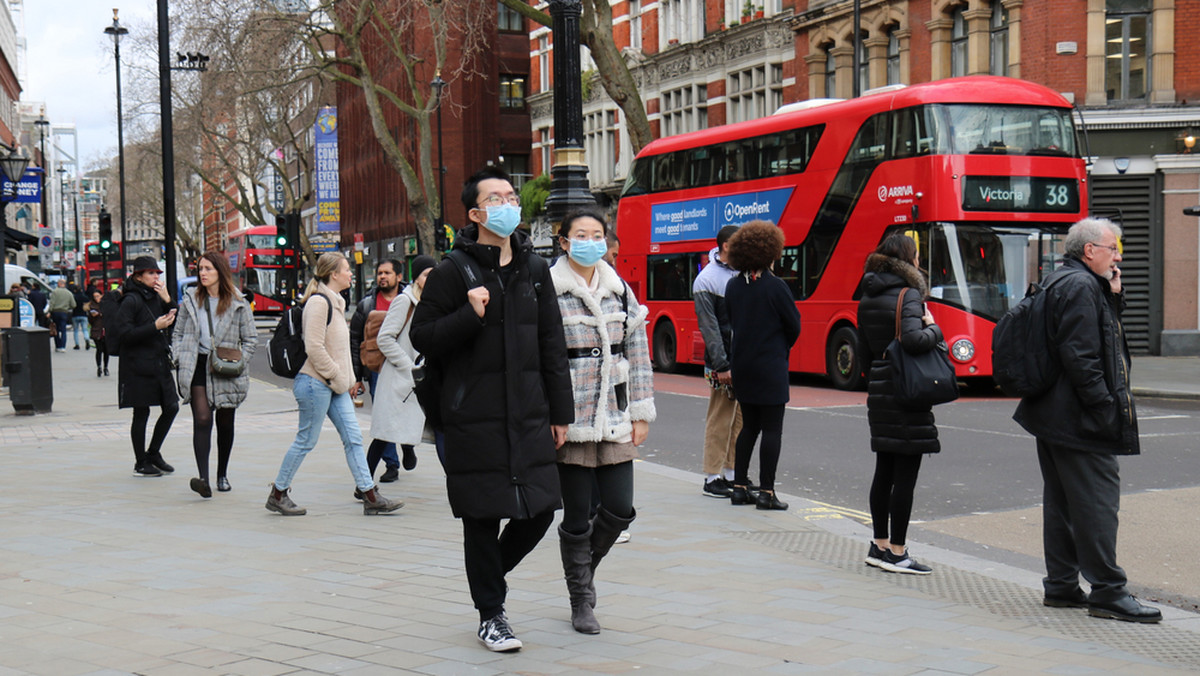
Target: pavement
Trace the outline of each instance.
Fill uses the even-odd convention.
[[[393,515],[364,517],[331,425],[297,476],[292,495],[309,515],[286,519],[263,509],[268,488],[295,430],[296,407],[290,391],[256,380],[237,420],[237,438],[229,476],[234,490],[205,501],[191,492],[190,413],[182,409],[163,452],[177,472],[161,479],[134,478],[128,438],[129,413],[115,407],[116,375],[97,379],[91,351],[53,354],[54,411],[31,417],[16,417],[0,398],[0,674],[270,674],[711,673],[750,670],[772,673],[865,674],[1195,673],[1200,667],[1200,615],[1165,606],[1161,625],[1139,625],[1089,618],[1084,611],[1044,608],[1037,573],[914,541],[911,548],[936,571],[927,577],[893,575],[862,564],[870,534],[864,525],[833,507],[789,496],[789,512],[761,512],[701,496],[699,475],[639,461],[635,468],[638,513],[630,543],[616,546],[597,572],[599,636],[574,633],[556,543],[551,535],[509,577],[508,615],[525,648],[516,654],[490,654],[475,640],[476,619],[463,573],[460,530],[445,501],[443,476],[431,446],[418,447],[419,465],[382,491],[408,504]],[[1200,395],[1200,360],[1137,360],[1134,385],[1162,396]],[[362,409],[360,424],[369,428],[369,409]]]

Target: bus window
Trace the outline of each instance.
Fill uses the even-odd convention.
[[[862,125],[846,158],[846,164],[869,163],[878,163],[885,158],[888,142],[888,114],[877,114],[867,119]]]
[[[651,177],[652,159],[635,159],[632,164],[626,183],[622,192],[622,196],[638,195],[647,193],[651,191]]]
[[[943,109],[953,132],[951,152],[958,154],[986,154],[1075,156],[1073,128],[1069,110],[1038,107],[1007,105],[944,104],[938,107]]]
[[[648,281],[647,300],[677,300],[692,301],[692,285],[700,266],[700,252],[657,255],[647,256],[647,275]]]

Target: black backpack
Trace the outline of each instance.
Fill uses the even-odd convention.
[[[114,289],[103,293],[100,304],[100,310],[102,317],[103,335],[105,342],[105,350],[109,356],[119,356],[121,340],[127,328],[118,320],[120,307],[123,297],[122,290]]]
[[[307,358],[303,335],[303,305],[297,305],[286,310],[278,323],[268,344],[268,360],[271,371],[281,377],[294,378],[299,372]],[[327,326],[332,322],[332,305],[326,297],[322,296],[327,305]],[[321,294],[314,294],[310,299]]]
[[[1032,283],[1023,299],[997,322],[992,334],[992,364],[994,380],[1007,395],[1015,397],[1032,397],[1047,391],[1056,381],[1061,371],[1056,352],[1050,343],[1045,294],[1050,287],[1076,271],[1064,270],[1052,273],[1040,284]]]

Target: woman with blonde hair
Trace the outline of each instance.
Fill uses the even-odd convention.
[[[257,331],[250,306],[235,288],[229,263],[223,255],[207,251],[197,262],[198,284],[183,295],[173,337],[174,352],[177,358],[176,381],[181,400],[190,404],[193,417],[193,447],[199,476],[190,480],[190,488],[205,499],[213,496],[208,474],[213,423],[215,418],[217,433],[218,458],[217,467],[217,491],[231,491],[227,472],[233,443],[235,411],[248,394],[249,379],[246,367],[257,346]],[[234,373],[214,368],[214,360],[232,357],[235,352],[241,364],[240,371]]]
[[[347,462],[356,483],[355,497],[363,501],[364,515],[393,512],[403,506],[402,502],[388,500],[380,494],[368,470],[362,443],[362,434],[356,418],[352,398],[361,392],[362,386],[355,376],[351,359],[349,328],[345,318],[345,301],[340,293],[351,286],[352,273],[348,260],[339,252],[326,252],[319,257],[314,270],[314,278],[310,281],[302,298],[303,312],[302,328],[307,359],[294,380],[293,390],[299,409],[299,430],[282,463],[265,505],[267,509],[285,516],[306,515],[306,509],[297,506],[288,495],[294,477],[305,457],[317,444],[323,419],[327,416],[337,429],[343,445]]]

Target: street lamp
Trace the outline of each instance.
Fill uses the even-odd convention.
[[[0,190],[0,230],[3,234],[2,241],[7,239],[6,207],[15,195],[16,185],[22,178],[30,161],[29,155],[21,148],[10,148],[0,156],[0,171],[8,181],[9,190]],[[5,277],[5,264],[7,260],[7,243],[0,244],[0,295],[7,293],[8,286]]]
[[[555,132],[554,155],[550,193],[545,203],[547,214],[552,222],[560,222],[565,215],[575,208],[594,205],[594,199],[590,193],[583,143],[582,88],[581,81],[580,36],[581,0],[549,0],[549,11],[553,20],[552,33],[555,44],[554,73],[554,124]]]
[[[39,180],[41,185],[40,196],[41,217],[43,224],[53,232],[52,221],[47,210],[46,198],[47,178],[47,161],[45,149],[45,130],[51,123],[45,119],[44,106],[38,119],[33,122],[39,129],[40,163],[42,171]],[[61,272],[62,254],[62,236],[59,240],[59,267]]]
[[[110,36],[113,42],[116,68],[116,89],[118,140],[119,172],[119,195],[121,244],[120,249],[120,277],[124,277],[125,271],[126,250],[125,245],[127,240],[126,223],[125,178],[124,148],[123,141],[123,123],[120,68],[120,51],[119,47],[121,37],[127,34],[129,30],[119,24],[118,15],[118,10],[114,7],[112,25],[105,28],[104,33]]]
[[[439,210],[435,230],[435,240],[444,233],[444,183],[446,170],[444,165],[443,156],[442,111],[442,93],[447,84],[440,76],[440,68],[435,73],[435,77],[431,84],[437,99],[438,164],[439,176]],[[421,239],[418,235],[417,242],[419,254],[423,254]]]

